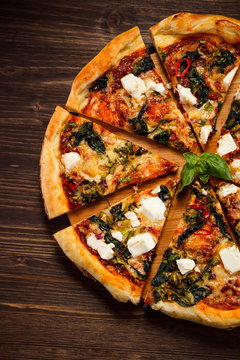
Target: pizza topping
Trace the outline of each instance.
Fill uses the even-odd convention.
[[[112,230],[111,233],[112,236],[119,241],[122,242],[123,238],[123,236],[121,232],[120,231]]]
[[[130,212],[125,213],[125,217],[130,220],[131,224],[132,227],[136,227],[140,225],[140,221],[138,220],[137,215],[132,211],[128,211]]]
[[[107,244],[101,240],[98,240],[95,234],[91,233],[87,238],[87,245],[97,251],[102,259],[108,260],[112,259],[114,255],[114,251],[112,250],[112,246],[111,246]]]
[[[69,172],[77,166],[81,159],[78,153],[76,152],[70,152],[62,155],[61,160],[66,170],[66,172]]]
[[[227,184],[223,186],[222,186],[219,191],[219,195],[222,197],[225,197],[231,194],[232,194],[236,193],[239,189],[238,187],[233,184]]]
[[[180,271],[182,275],[183,275],[194,269],[195,265],[195,264],[194,260],[190,259],[177,259],[176,261],[178,268]]]
[[[107,76],[102,76],[96,80],[93,86],[89,88],[90,93],[91,92],[100,90],[104,90],[107,86],[108,79]]]
[[[159,185],[151,191],[151,194],[155,195],[156,194],[160,192],[160,186]]]
[[[212,130],[212,126],[210,125],[206,125],[202,127],[201,130],[200,139],[203,145],[204,143],[204,146],[207,142],[209,135],[210,134]]]
[[[157,221],[164,220],[165,217],[164,216],[166,209],[166,207],[163,201],[158,197],[149,197],[151,198],[144,199],[140,208],[138,211],[145,215],[148,218],[152,221],[154,222]]]
[[[133,66],[132,73],[133,74],[136,76],[138,76],[142,73],[144,73],[148,71],[153,69],[154,68],[154,64],[150,56],[148,55],[144,55],[139,61],[135,62]]]
[[[197,99],[192,93],[190,88],[183,87],[183,86],[179,84],[178,83],[177,88],[179,94],[180,102],[181,100],[182,104],[193,105],[197,104]]]
[[[235,168],[239,169],[240,167],[240,159],[235,159],[231,164],[232,167]]]
[[[240,101],[236,99],[232,102],[231,107],[231,109],[229,113],[228,117],[224,125],[224,128],[228,130],[234,130],[235,126],[239,125],[240,123]]]
[[[218,142],[218,147],[217,151],[220,156],[223,156],[231,152],[236,150],[237,148],[237,146],[233,139],[233,138],[230,133],[227,133],[220,138]]]
[[[220,53],[216,58],[216,60],[214,64],[216,66],[219,68],[219,72],[223,74],[226,67],[230,65],[233,65],[236,59],[234,55],[228,50],[222,49],[220,49]]]
[[[168,93],[166,89],[163,84],[164,83],[156,83],[152,80],[150,79],[146,79],[145,81],[146,89],[148,90],[152,90],[157,92],[158,93],[163,96],[167,95]]]
[[[121,82],[124,89],[133,97],[137,99],[143,94],[146,92],[146,87],[144,81],[140,78],[139,78],[132,74],[129,74],[127,75],[121,79]]]
[[[233,273],[240,271],[240,252],[238,248],[237,248],[235,244],[234,246],[226,248],[220,251],[219,253],[225,268],[228,271],[232,274]]]
[[[228,90],[229,87],[238,69],[238,67],[234,67],[225,77],[223,80],[223,84],[226,90]]]
[[[148,252],[154,248],[156,244],[151,234],[149,233],[143,233],[145,234],[140,234],[130,238],[127,243],[127,246],[131,254],[134,258],[139,256],[143,254]]]
[[[72,132],[70,139],[74,138],[73,146],[76,147],[84,140],[88,143],[88,145],[90,148],[98,153],[103,154],[105,153],[106,149],[101,137],[93,128],[93,123],[91,122],[85,122],[80,126],[78,127],[77,131]]]
[[[177,77],[182,77],[187,73],[189,68],[190,68],[191,62],[189,58],[185,58],[181,59],[178,63],[177,61],[175,72]]]

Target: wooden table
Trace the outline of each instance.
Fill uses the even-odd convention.
[[[18,1],[9,0],[0,6],[1,30],[0,75],[1,85],[0,100],[1,122],[0,141],[1,157],[0,170],[1,188],[1,233],[0,270],[1,274],[0,297],[0,359],[132,359],[186,359],[240,359],[239,345],[240,329],[229,331],[208,328],[196,324],[175,320],[162,314],[131,305],[116,302],[103,287],[82,275],[62,253],[52,237],[53,233],[69,224],[67,215],[48,222],[45,215],[39,187],[39,159],[42,141],[47,124],[56,105],[64,105],[73,79],[81,67],[91,60],[114,36],[138,24],[147,46],[151,46],[148,28],[166,16],[182,10],[203,13],[209,12],[222,14],[240,19],[239,1],[170,1],[110,1],[106,0]]]

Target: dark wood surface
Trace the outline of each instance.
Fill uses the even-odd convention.
[[[198,1],[117,1],[113,0],[17,1],[8,0],[0,4],[0,84],[0,108],[1,116],[0,149],[1,212],[0,257],[0,359],[178,359],[230,359],[240,359],[239,345],[240,329],[229,331],[208,328],[196,324],[175,320],[162,314],[131,305],[116,302],[103,287],[82,275],[60,251],[52,236],[55,231],[68,225],[68,220],[66,216],[50,221],[45,216],[39,188],[39,160],[42,141],[47,124],[56,105],[64,105],[73,79],[80,69],[98,53],[108,41],[121,32],[138,24],[147,45],[151,46],[148,28],[166,16],[182,10],[203,13],[218,13],[240,19],[239,0]]]

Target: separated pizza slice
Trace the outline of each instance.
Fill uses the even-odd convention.
[[[66,105],[67,109],[90,116],[130,132],[136,133],[154,140],[161,144],[167,145],[181,151],[189,151],[196,152],[197,143],[191,130],[184,117],[176,105],[161,78],[157,72],[154,64],[146,49],[140,34],[138,26],[126,32],[121,34],[115,38],[88,64],[82,69],[73,82],[71,91]]]
[[[154,26],[150,28],[151,35],[156,48],[171,81],[174,91],[178,97],[188,117],[189,122],[192,126],[194,130],[199,142],[204,150],[209,137],[215,130],[216,121],[218,113],[223,103],[230,84],[236,73],[240,62],[240,22],[234,19],[218,15],[201,15],[182,12],[171,16],[163,20]]]
[[[49,123],[45,136],[43,144],[40,163],[41,171],[41,186],[46,212],[49,218],[52,218],[89,203],[118,189],[129,184],[134,184],[163,175],[175,172],[179,166],[129,141],[119,137],[100,126],[83,118],[72,115],[58,105]]]
[[[124,302],[130,301],[135,304],[139,302],[145,281],[146,275],[150,269],[155,250],[156,245],[160,237],[163,226],[166,219],[177,184],[177,179],[168,181],[165,185],[160,185],[153,189],[145,190],[137,194],[132,195],[121,202],[100,212],[98,216],[94,215],[73,226],[67,228],[58,232],[54,236],[61,248],[71,261],[86,275],[88,275],[99,281],[117,300]]]
[[[240,188],[233,184],[227,183],[223,181],[219,182],[215,185],[215,186],[218,197],[223,206],[226,211],[226,214],[229,220],[237,235],[239,241],[240,237]]]
[[[223,216],[221,206],[213,191],[209,186],[196,183],[193,187],[189,204],[174,234],[171,242],[164,254],[159,268],[151,283],[152,287],[144,303],[151,305],[152,309],[161,311],[173,317],[192,321],[215,327],[224,328],[240,326],[240,254],[239,250],[233,241]]]
[[[227,119],[221,131],[221,136],[218,142],[218,146],[217,153],[228,163],[231,174],[233,178],[234,182],[240,184],[240,86],[239,86],[235,95],[234,96],[230,111]]]

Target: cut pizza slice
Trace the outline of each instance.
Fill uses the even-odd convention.
[[[223,103],[230,84],[236,73],[240,63],[240,22],[237,20],[218,15],[203,15],[181,12],[167,18],[150,28],[151,35],[155,46],[170,79],[175,93],[178,97],[182,106],[186,113],[189,121],[193,128],[201,146],[204,150],[209,137],[215,130],[217,115]]]
[[[73,82],[71,91],[66,106],[70,111],[81,113],[134,133],[147,137],[156,141],[161,144],[167,145],[181,151],[188,151],[197,152],[197,144],[194,136],[182,113],[179,110],[166,87],[156,70],[155,66],[142,40],[138,27],[136,27],[126,32],[121,34],[115,38],[88,64],[82,69]]]
[[[49,218],[55,217],[91,202],[116,190],[126,185],[139,183],[143,181],[155,178],[159,176],[175,172],[179,166],[129,141],[119,137],[100,126],[83,118],[75,116],[58,106],[55,111],[49,123],[45,136],[43,144],[40,163],[41,173],[41,186],[46,212]]]
[[[234,182],[240,184],[240,86],[239,86],[235,95],[234,96],[230,111],[227,119],[221,130],[221,136],[218,142],[218,147],[217,152],[228,164],[231,174],[233,178]]]
[[[229,220],[237,235],[239,241],[240,237],[240,188],[233,184],[227,183],[223,181],[219,182],[218,182],[215,186],[219,199],[223,206],[226,211],[226,214]]]
[[[135,304],[139,302],[145,281],[146,275],[150,269],[155,250],[156,245],[158,241],[174,195],[177,183],[177,179],[168,181],[165,185],[160,185],[153,189],[145,190],[137,194],[132,195],[121,202],[100,212],[98,216],[94,215],[73,226],[67,228],[58,232],[54,236],[60,246],[69,259],[86,275],[88,275],[99,281],[116,299],[122,302],[130,301]]]
[[[224,328],[240,326],[240,254],[239,250],[233,241],[223,216],[221,206],[212,189],[206,184],[202,186],[197,182],[193,187],[189,204],[173,236],[171,243],[165,252],[160,266],[151,283],[152,287],[144,303],[151,305],[152,309],[161,311],[173,317],[192,321],[215,327]]]

